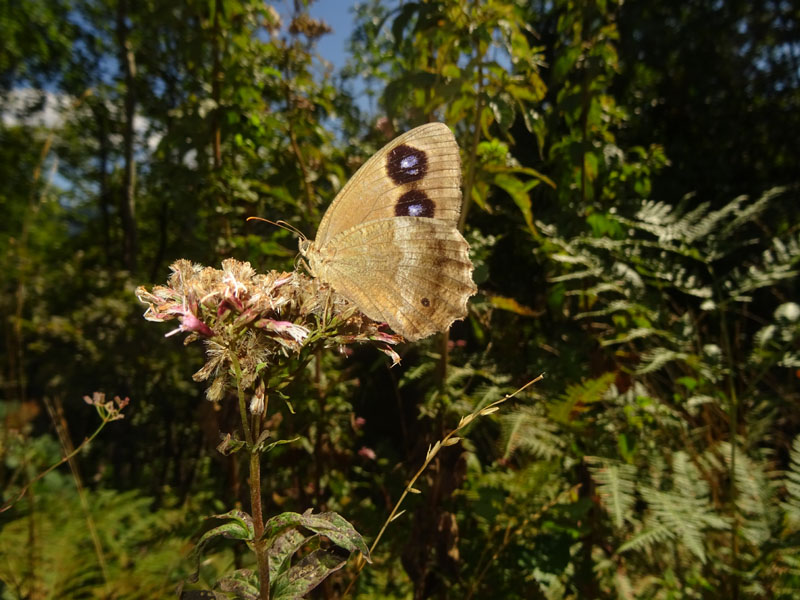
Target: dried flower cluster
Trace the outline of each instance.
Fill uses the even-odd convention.
[[[188,332],[185,343],[205,339],[207,362],[193,377],[197,382],[213,378],[207,393],[209,399],[216,401],[222,398],[230,380],[231,369],[241,369],[239,385],[246,389],[252,389],[289,361],[300,357],[302,353],[313,345],[342,348],[346,344],[371,342],[397,362],[400,356],[390,347],[403,339],[382,331],[383,325],[370,320],[353,305],[316,280],[296,271],[290,273],[273,271],[258,275],[248,263],[228,259],[223,261],[221,270],[193,264],[186,260],[179,260],[171,266],[172,273],[166,286],[156,286],[150,291],[140,286],[136,293],[139,300],[149,306],[144,316],[149,321],[179,320],[180,326],[166,335]]]
[[[122,399],[116,395],[113,400],[106,401],[104,392],[94,392],[92,397],[84,396],[84,401],[88,404],[95,407],[104,421],[111,421],[123,419],[124,417],[123,411],[130,401],[128,397]]]

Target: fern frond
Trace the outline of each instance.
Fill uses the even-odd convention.
[[[664,202],[660,202],[649,200],[645,200],[635,215],[636,219],[644,223],[655,225],[671,224],[675,222],[676,218],[675,209],[673,205]]]
[[[585,461],[590,465],[589,469],[593,479],[598,486],[597,491],[603,506],[609,514],[615,526],[620,529],[626,520],[630,518],[631,510],[636,499],[635,494],[635,480],[637,472],[634,466],[598,457],[586,456]]]
[[[0,535],[0,580],[14,580],[27,571],[29,556],[16,550],[29,544],[30,519],[34,520],[37,533],[36,548],[40,567],[36,575],[38,592],[50,598],[88,598],[110,593],[121,600],[165,597],[188,572],[186,563],[187,543],[177,530],[186,526],[186,510],[177,508],[152,510],[152,500],[139,496],[134,492],[118,492],[111,490],[93,490],[89,496],[91,515],[102,545],[105,567],[101,568],[96,553],[86,550],[91,547],[84,513],[76,494],[68,489],[40,490],[36,512],[5,524]]]
[[[536,408],[526,406],[500,417],[500,421],[503,431],[503,453],[506,458],[518,451],[526,451],[537,457],[550,460],[562,455],[565,444],[563,437],[558,434],[558,427],[549,419],[538,413]]]
[[[666,331],[649,328],[637,328],[626,331],[623,335],[615,338],[601,341],[601,345],[605,347],[613,345],[628,343],[629,342],[636,339],[641,339],[657,335],[660,337],[668,337],[669,335]]]
[[[729,528],[728,523],[718,515],[710,501],[708,484],[701,477],[696,467],[685,452],[675,452],[672,465],[673,479],[672,490],[666,492],[647,486],[641,486],[641,493],[649,508],[651,516],[656,522],[669,528],[688,550],[702,562],[706,562],[706,552],[705,545],[708,530],[725,530]]]
[[[800,531],[800,434],[794,439],[789,456],[790,460],[789,464],[789,468],[785,475],[783,482],[786,492],[785,501],[781,503],[789,529],[794,532]]]
[[[649,550],[654,546],[661,543],[675,538],[675,533],[666,525],[660,524],[653,527],[646,529],[632,537],[629,541],[623,544],[617,549],[617,553],[623,553],[636,550]]]
[[[701,520],[693,511],[694,506],[691,500],[677,494],[663,492],[644,486],[641,491],[644,499],[652,511],[655,518],[672,532],[701,562],[705,563],[706,557],[704,542],[704,534]]]
[[[725,222],[730,216],[740,213],[740,206],[748,200],[747,196],[743,195],[735,198],[726,205],[719,209],[706,214],[700,219],[694,223],[691,223],[692,227],[691,233],[683,239],[689,244],[694,244],[699,240],[706,240],[711,243],[704,244],[708,251],[707,258],[710,260],[716,260],[720,258],[724,255],[724,251],[721,251],[721,245],[715,242],[720,239],[719,232],[723,229]]]
[[[761,259],[756,263],[750,264],[744,269],[740,268],[733,271],[724,283],[730,288],[729,295],[735,299],[745,301],[749,300],[749,294],[757,290],[774,286],[786,280],[797,277],[798,273],[797,265],[800,260],[800,234],[795,238],[784,241],[777,238],[773,240],[771,246],[762,252]]]
[[[745,518],[740,527],[740,533],[749,543],[759,546],[768,541],[772,535],[770,522],[773,516],[773,501],[776,491],[774,480],[775,474],[769,470],[769,465],[764,461],[755,461],[741,449],[736,449],[734,480],[736,485],[736,505],[739,511]],[[719,445],[719,451],[724,456],[727,468],[730,469],[731,453],[731,445],[726,442]]]
[[[788,302],[780,305],[773,313],[773,321],[760,329],[754,337],[754,345],[748,360],[750,365],[760,365],[773,363],[784,368],[797,368],[800,364],[800,354],[795,350],[797,342],[800,338],[800,305],[794,302]]]
[[[574,419],[574,413],[586,410],[586,406],[604,398],[615,381],[616,373],[608,372],[600,376],[582,383],[569,385],[559,401],[550,405],[548,413],[551,419],[559,423],[571,423]]]
[[[770,189],[765,192],[754,202],[749,203],[735,212],[735,217],[727,224],[723,228],[720,233],[722,238],[727,238],[733,235],[741,226],[750,222],[759,215],[779,196],[787,192],[789,188],[785,187],[776,187]]]
[[[669,348],[658,347],[641,354],[641,359],[642,365],[635,371],[638,375],[654,372],[659,370],[667,364],[674,361],[683,361],[688,358],[688,354],[668,349]]]

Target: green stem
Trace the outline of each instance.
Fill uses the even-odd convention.
[[[268,551],[263,540],[264,526],[262,510],[260,460],[259,451],[255,446],[253,433],[258,427],[258,422],[263,415],[255,415],[251,424],[248,416],[244,390],[241,385],[242,379],[241,367],[235,353],[231,353],[230,358],[236,379],[238,400],[243,429],[250,455],[250,475],[249,479],[250,495],[254,534],[253,544],[258,566],[260,586],[260,600],[269,600],[270,588],[269,561]],[[266,402],[264,412],[266,411]]]
[[[44,401],[65,455],[71,456],[68,462],[78,495],[86,523],[88,532],[93,544],[95,552],[103,577],[103,581],[106,588],[106,593],[110,596],[110,578],[102,546],[91,510],[86,492],[82,482],[72,446],[63,412],[63,408],[60,398],[56,398],[56,404],[46,397]]]
[[[24,496],[29,488],[35,483],[40,480],[55,469],[67,462],[81,451],[85,447],[89,445],[107,424],[113,418],[104,418],[96,430],[81,444],[59,461],[48,468],[29,481],[20,491],[16,498],[15,498],[0,508],[0,513],[4,512],[10,508]]]
[[[734,375],[734,361],[732,345],[726,319],[725,305],[721,300],[721,296],[713,268],[710,264],[708,268],[711,274],[718,308],[720,313],[720,327],[728,366],[726,378],[729,390],[729,424],[730,446],[730,485],[731,507],[733,515],[731,533],[732,570],[733,570],[731,598],[735,600],[739,599],[739,586],[738,533],[739,517],[737,505],[738,490],[736,480],[736,454],[738,423],[738,399]]]
[[[413,487],[418,479],[443,447],[454,445],[460,441],[460,437],[456,435],[476,419],[481,416],[485,416],[497,411],[500,405],[517,395],[533,384],[541,380],[544,375],[539,375],[512,393],[481,408],[475,410],[467,416],[462,417],[457,427],[449,432],[439,441],[429,448],[424,462],[407,484],[403,492],[393,508],[389,516],[385,521],[369,549],[369,554],[372,555],[389,524],[401,515],[400,507],[409,493],[421,493]],[[356,572],[341,597],[347,597],[366,562],[363,557],[359,557],[356,567]]]

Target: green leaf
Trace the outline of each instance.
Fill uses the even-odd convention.
[[[369,551],[361,535],[354,529],[350,523],[338,514],[334,512],[319,513],[315,515],[309,510],[302,514],[287,512],[269,519],[265,525],[264,538],[268,540],[267,544],[269,548],[277,537],[290,528],[302,527],[327,537],[337,545],[351,552],[358,551],[370,562]]]
[[[397,16],[392,23],[391,30],[396,45],[400,45],[404,38],[404,32],[412,18],[420,8],[420,3],[411,2],[403,5]]]
[[[332,573],[342,568],[347,561],[349,554],[335,547],[330,549],[319,549],[313,551],[301,559],[287,571],[281,574],[273,584],[271,596],[273,600],[297,600],[303,598]]]
[[[634,494],[635,488],[634,482],[637,472],[634,466],[620,463],[603,458],[586,456],[585,460],[590,464],[590,471],[594,480],[598,485],[597,491],[603,506],[606,510],[617,528],[621,528],[632,515],[632,509],[636,498]]]
[[[528,191],[540,182],[533,180],[524,182],[515,176],[508,173],[496,173],[493,179],[493,183],[508,193],[511,197],[522,213],[523,217],[528,228],[531,232],[535,232],[535,227],[533,223],[532,205]]]
[[[491,109],[498,125],[506,132],[514,123],[516,116],[516,105],[511,96],[504,92],[488,98],[488,105]]]
[[[526,129],[536,137],[540,158],[543,154],[544,146],[547,130],[547,126],[541,115],[534,109],[526,106],[522,111],[522,113]],[[556,187],[554,183],[552,187]]]
[[[236,600],[257,600],[260,596],[260,586],[257,575],[252,569],[239,569],[221,579],[216,583],[222,591],[228,594],[235,594]],[[231,597],[226,595],[220,597],[229,598]]]
[[[291,566],[291,562],[293,555],[303,547],[312,536],[307,536],[296,529],[288,529],[274,539],[268,550],[270,562],[270,577],[271,581],[275,581],[278,576],[288,570]]]
[[[246,441],[239,440],[232,437],[229,432],[216,448],[217,451],[226,456],[230,455],[242,449],[246,445]]]
[[[297,436],[291,439],[283,439],[272,442],[259,447],[264,453],[269,452],[276,447],[280,445],[289,444],[293,443],[301,438]]]
[[[459,79],[461,76],[461,69],[455,64],[449,63],[451,64],[444,65],[441,71],[443,76],[447,78],[454,79]]]
[[[302,597],[314,588],[331,573],[341,568],[351,553],[358,552],[370,563],[369,551],[363,539],[347,520],[333,512],[313,514],[310,509],[303,514],[287,512],[267,520],[264,535],[270,557],[270,570],[273,593],[273,598],[285,600]],[[324,536],[336,545],[331,548],[317,548],[292,565],[292,558],[300,549],[319,535]],[[299,529],[308,529],[316,535],[306,536]]]
[[[211,518],[224,519],[230,519],[230,521],[205,533],[200,539],[192,552],[192,556],[197,560],[197,566],[195,571],[189,578],[190,581],[196,581],[199,571],[199,562],[203,551],[206,545],[213,539],[220,536],[229,539],[235,539],[244,540],[251,543],[254,539],[254,534],[252,518],[250,515],[240,510],[234,509],[225,514],[215,515]]]

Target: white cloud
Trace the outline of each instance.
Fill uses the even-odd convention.
[[[66,110],[75,103],[75,98],[69,95],[38,90],[30,88],[13,89],[3,98],[1,119],[4,126],[8,127],[17,125],[40,126],[51,128],[58,128],[63,122],[63,116]],[[38,106],[38,110],[32,110]]]

